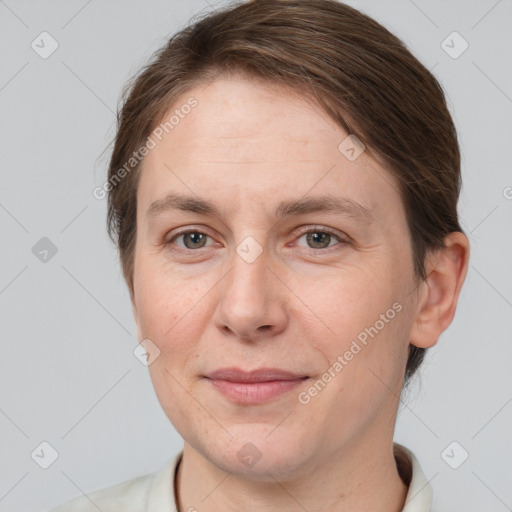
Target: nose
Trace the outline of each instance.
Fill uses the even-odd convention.
[[[265,250],[253,261],[244,258],[234,251],[231,268],[220,284],[218,290],[219,296],[218,303],[213,319],[216,326],[225,335],[247,341],[256,341],[273,337],[284,331],[289,321],[286,306],[289,301],[290,292],[283,282],[282,271],[271,261]]]

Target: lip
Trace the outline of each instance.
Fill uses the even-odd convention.
[[[275,368],[262,368],[249,371],[245,371],[234,367],[216,370],[205,376],[209,379],[243,383],[265,382],[272,381],[284,381],[301,380],[307,377],[305,374],[298,374]]]
[[[298,374],[274,368],[263,368],[250,371],[246,371],[236,368],[225,368],[213,372],[204,377],[212,384],[213,388],[222,394],[227,398],[237,403],[252,404],[260,403],[268,401],[290,391],[298,386],[309,377],[302,374]]]

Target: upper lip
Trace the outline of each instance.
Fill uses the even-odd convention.
[[[275,368],[262,368],[249,371],[245,371],[238,368],[223,368],[207,374],[206,377],[210,379],[223,380],[234,382],[256,382],[279,381],[285,381],[298,380],[308,378],[305,374],[299,374]]]

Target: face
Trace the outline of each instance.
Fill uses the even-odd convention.
[[[300,474],[304,467],[313,468],[365,441],[367,447],[392,434],[407,355],[415,298],[412,258],[405,214],[395,179],[364,151],[354,160],[348,140],[338,148],[348,135],[309,99],[274,85],[232,77],[194,88],[176,102],[166,120],[177,108],[183,115],[146,156],[139,182],[133,301],[139,341],[148,340],[157,358],[148,366],[155,391],[165,412],[188,446],[222,469],[265,479],[268,471],[275,475]],[[192,108],[182,108],[192,97],[198,103]]]

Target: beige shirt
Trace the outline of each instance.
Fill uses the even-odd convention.
[[[51,510],[50,512],[103,512],[177,512],[174,489],[175,471],[183,452],[176,455],[159,471],[132,479],[73,499]],[[412,452],[401,445],[394,443],[395,456],[400,474],[404,481],[410,481],[405,506],[401,512],[431,512],[432,490],[422,471],[418,461]]]

